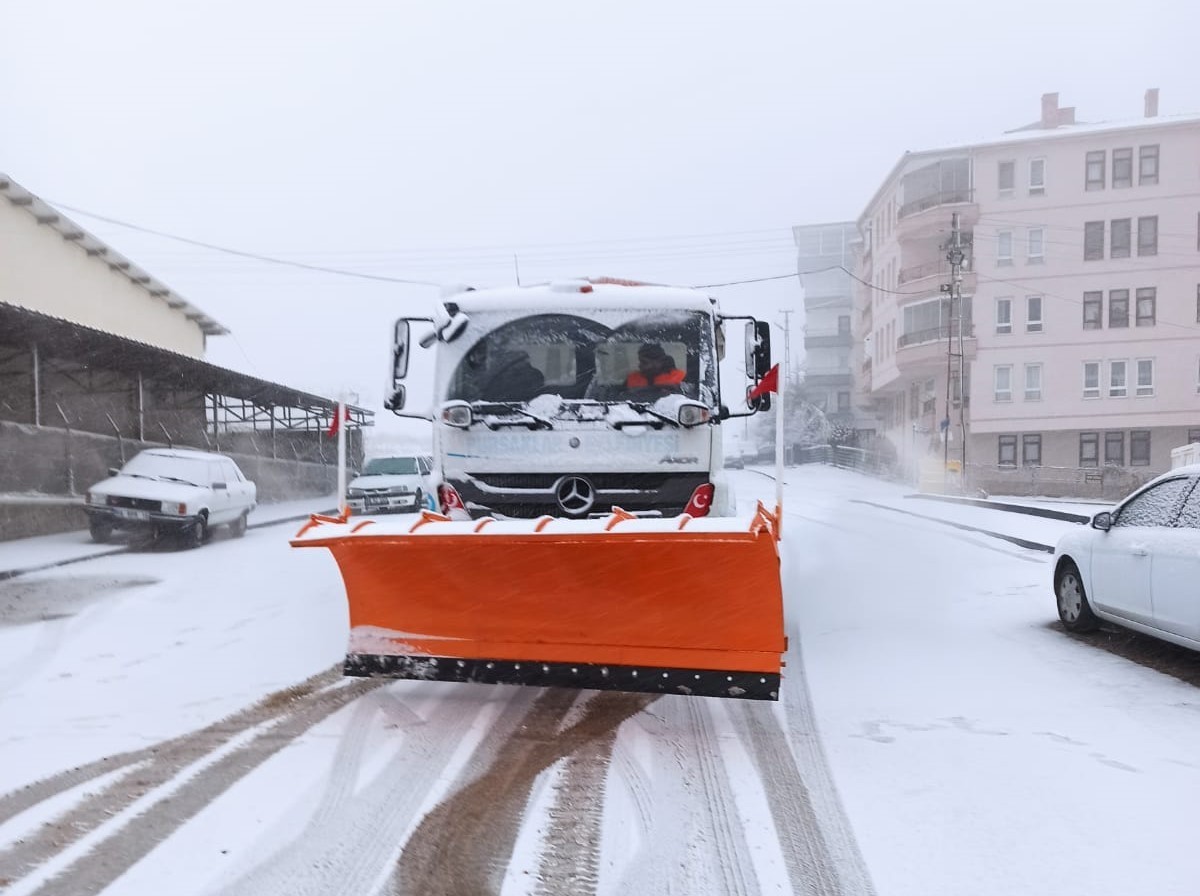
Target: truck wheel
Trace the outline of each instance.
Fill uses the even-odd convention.
[[[108,543],[111,539],[113,528],[109,523],[98,520],[89,521],[89,527],[90,535],[93,541],[101,544]]]

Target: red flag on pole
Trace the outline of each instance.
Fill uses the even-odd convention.
[[[748,400],[751,401],[768,392],[778,392],[778,379],[779,365],[776,364],[765,374],[759,382],[748,394]]]
[[[341,421],[350,421],[350,409],[346,406],[342,406],[343,412],[341,417],[335,412],[330,426],[327,431],[327,436],[332,437],[336,436],[340,428]]]

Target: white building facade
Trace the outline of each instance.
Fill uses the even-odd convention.
[[[965,460],[974,482],[996,486],[1013,470],[1050,480],[1049,470],[1074,471],[1061,479],[1089,480],[1088,471],[1118,468],[1145,476],[1170,468],[1170,449],[1200,438],[1200,117],[1159,117],[1156,92],[1149,91],[1145,118],[1123,123],[1075,124],[1073,109],[1059,109],[1056,94],[1044,96],[1041,121],[996,141],[951,149],[905,154],[857,222],[864,238],[856,273],[866,284],[856,290],[855,333],[866,354],[858,383],[858,398],[880,412],[887,436],[914,471],[931,458]],[[951,303],[946,248],[956,212],[965,249],[960,302]],[[958,375],[961,345],[963,384]]]

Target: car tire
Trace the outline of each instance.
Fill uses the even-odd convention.
[[[248,514],[244,513],[230,523],[230,533],[232,538],[240,538],[245,535],[247,528],[247,518]]]
[[[1091,608],[1076,564],[1069,559],[1059,565],[1055,575],[1055,593],[1059,616],[1062,623],[1067,630],[1073,632],[1089,632],[1098,628],[1099,620]]]
[[[91,538],[95,543],[104,544],[110,542],[113,532],[113,527],[109,523],[102,521],[89,521],[89,530]]]
[[[414,507],[414,511],[418,513],[425,508],[425,497],[423,492],[419,487],[415,494]]]
[[[181,542],[183,547],[187,549],[194,549],[199,547],[207,541],[208,535],[207,518],[203,516],[199,516],[181,532]]]

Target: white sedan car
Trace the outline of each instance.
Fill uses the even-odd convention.
[[[85,507],[93,540],[106,543],[117,529],[141,531],[155,536],[172,535],[191,548],[204,543],[212,526],[227,524],[236,538],[246,531],[247,517],[257,504],[256,485],[245,477],[232,459],[223,455],[184,449],[149,449],[138,454],[111,476],[88,489]]]
[[[360,474],[347,485],[347,502],[351,510],[359,513],[410,512],[432,507],[432,495],[429,485],[429,478],[432,471],[432,458],[422,455],[407,455],[375,458],[368,461]]]
[[[1176,468],[1138,489],[1112,510],[1098,513],[1088,526],[1064,535],[1056,546],[1054,566],[1054,586],[1060,619],[1069,631],[1089,631],[1105,620],[1188,648],[1200,649],[1200,465]]]

